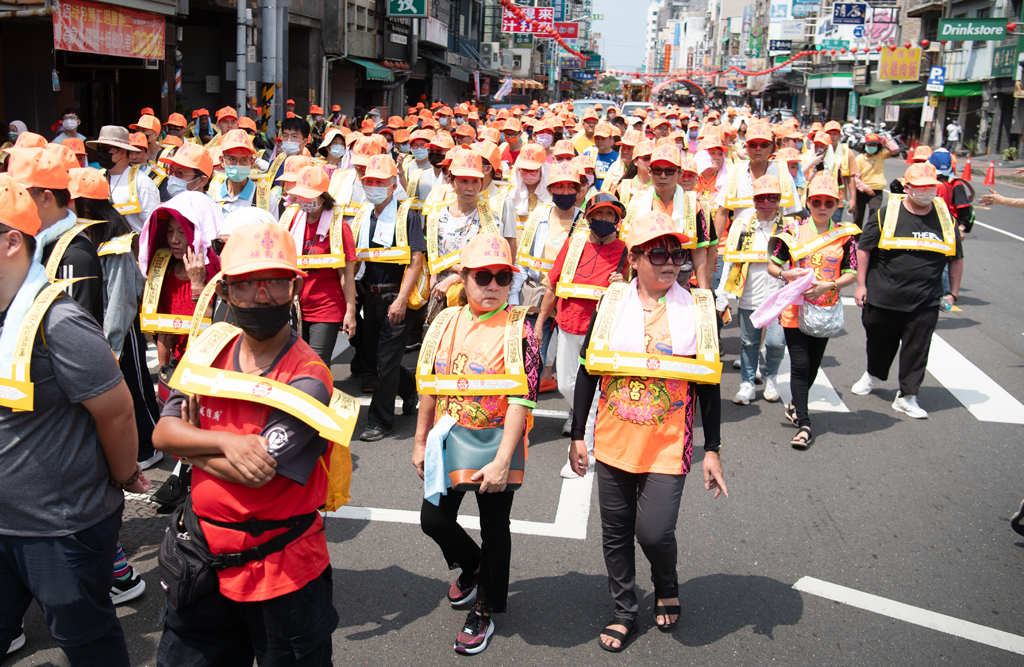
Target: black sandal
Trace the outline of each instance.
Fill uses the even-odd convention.
[[[798,426],[796,412],[794,404],[790,404],[785,411],[785,418],[795,426]]]
[[[663,632],[671,632],[676,627],[681,611],[681,607],[679,604],[673,605],[662,605],[656,603],[654,610],[654,621],[657,628]],[[657,616],[668,616],[674,614],[677,618],[672,623],[667,622],[663,625],[657,624]]]
[[[604,642],[598,636],[598,642],[602,649],[615,653],[620,652],[625,649],[632,637],[637,634],[638,628],[638,624],[636,619],[625,621],[614,619],[603,630],[601,634],[611,637],[620,641],[620,646],[616,648]],[[624,635],[621,631],[611,629],[611,625],[622,625],[627,627],[627,631]]]
[[[810,427],[805,426],[801,426],[796,434],[791,441],[791,446],[796,449],[805,450],[809,447],[813,439]]]

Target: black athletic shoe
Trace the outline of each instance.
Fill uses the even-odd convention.
[[[373,442],[381,440],[392,432],[392,429],[385,429],[381,426],[370,424],[367,427],[360,436],[360,441]]]
[[[1022,501],[1021,505],[1017,512],[1011,517],[1011,528],[1020,535],[1024,536],[1024,501]]]

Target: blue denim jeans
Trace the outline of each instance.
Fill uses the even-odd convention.
[[[753,384],[758,363],[758,358],[761,341],[761,329],[756,328],[750,320],[753,310],[739,309],[741,348],[741,381]],[[765,363],[764,376],[770,376],[776,375],[785,351],[785,339],[783,330],[777,319],[773,320],[768,329],[765,341]]]

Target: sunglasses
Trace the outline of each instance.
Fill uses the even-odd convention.
[[[747,147],[751,149],[756,150],[767,149],[772,145],[768,142],[755,141],[751,141],[747,143]]]
[[[659,176],[675,176],[678,172],[678,168],[665,168],[655,167],[650,169],[652,175]]]
[[[833,198],[813,198],[808,200],[808,205],[814,208],[831,208],[835,206],[837,202],[837,200]]]
[[[503,287],[510,285],[514,276],[511,271],[501,271],[494,273],[488,270],[481,270],[473,273],[473,278],[478,286],[485,287],[491,284],[492,280],[496,281],[497,285]]]
[[[781,197],[779,194],[764,194],[754,196],[754,201],[760,203],[768,202],[771,203],[776,203],[780,201]]]
[[[666,264],[670,258],[674,266],[681,266],[685,263],[687,254],[685,250],[681,249],[677,249],[670,251],[664,248],[656,248],[643,253],[648,259],[653,266],[662,266]]]

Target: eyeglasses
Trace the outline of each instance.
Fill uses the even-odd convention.
[[[295,278],[277,278],[275,279],[261,279],[237,281],[233,282],[221,281],[224,288],[235,300],[245,302],[254,302],[258,295],[261,288],[271,300],[277,302],[285,301],[291,297],[291,287]]]
[[[658,167],[654,167],[650,170],[652,175],[657,176],[673,176],[677,174],[678,168],[673,167],[665,168]]]
[[[473,278],[478,286],[485,287],[491,284],[492,280],[496,281],[497,285],[503,287],[510,285],[514,276],[511,271],[501,271],[494,273],[488,270],[481,270],[473,273]]]
[[[643,253],[648,259],[653,266],[662,266],[666,264],[670,258],[674,266],[681,266],[685,263],[687,255],[686,251],[682,249],[677,249],[670,251],[664,248],[656,248]]]
[[[835,206],[838,201],[834,198],[812,198],[808,200],[808,205],[814,208],[831,208]]]
[[[753,199],[758,203],[776,203],[780,201],[781,197],[779,194],[765,194],[761,195],[755,195]]]
[[[751,149],[756,150],[767,149],[772,145],[768,142],[756,141],[747,141],[747,147]]]

